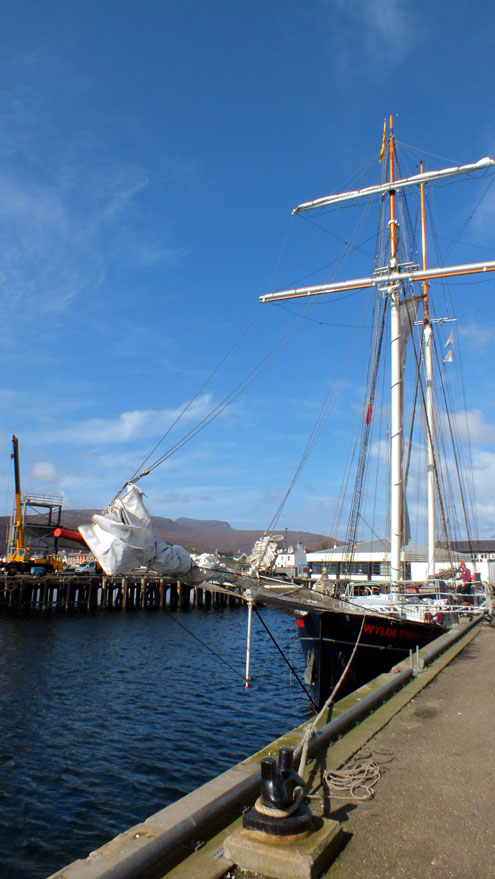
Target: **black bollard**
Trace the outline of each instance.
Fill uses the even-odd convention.
[[[280,837],[305,836],[312,829],[312,816],[309,807],[301,801],[296,805],[305,781],[297,774],[292,765],[293,754],[291,748],[281,748],[277,760],[268,757],[261,761],[261,795],[255,806],[243,815],[243,828]]]

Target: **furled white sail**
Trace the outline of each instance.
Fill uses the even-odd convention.
[[[266,535],[256,541],[248,558],[250,565],[249,572],[250,574],[264,570],[270,570],[271,567],[277,555],[278,549],[278,544],[282,539],[282,535]]]
[[[79,530],[97,560],[107,575],[113,575],[127,572],[143,567],[167,575],[183,575],[191,571],[193,563],[189,554],[183,546],[170,545],[153,535],[151,528],[151,519],[143,501],[143,491],[137,486],[129,482],[123,495],[114,501],[100,514],[95,514],[90,525],[80,526]]]

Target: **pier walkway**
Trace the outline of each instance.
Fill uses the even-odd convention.
[[[390,752],[394,755],[377,784],[373,800],[357,803],[349,799],[332,801],[332,817],[342,822],[348,842],[325,875],[331,879],[448,879],[491,879],[495,873],[495,629],[484,626],[477,635],[447,667],[375,736],[369,744],[372,751]]]

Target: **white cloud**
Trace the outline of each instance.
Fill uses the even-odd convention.
[[[469,441],[475,445],[480,445],[495,444],[495,425],[487,422],[482,411],[478,409],[458,411],[454,416],[454,420],[457,432],[462,441]]]
[[[46,483],[54,484],[59,482],[59,476],[56,468],[50,461],[41,461],[35,463],[31,469],[29,477],[31,479]]]
[[[495,339],[495,325],[485,322],[481,323],[460,324],[459,329],[459,335],[466,339],[467,343],[471,343],[476,346],[477,351],[482,346],[492,345]]]
[[[332,28],[333,58],[340,79],[347,79],[356,68],[356,56],[360,58],[359,70],[363,70],[363,60],[370,67],[384,71],[404,58],[411,49],[417,33],[411,13],[409,0],[331,0],[325,4],[331,15],[330,24]],[[335,16],[335,9],[340,14]]]
[[[168,430],[184,409],[184,404],[174,409],[151,409],[126,411],[109,418],[91,418],[72,423],[54,432],[41,432],[39,436],[40,442],[60,443],[68,441],[75,444],[92,445],[115,443],[125,443],[146,438],[156,437]],[[211,394],[205,393],[193,402],[180,420],[178,427],[200,420],[206,416],[214,407]]]
[[[2,350],[11,345],[21,311],[26,325],[43,315],[66,314],[76,301],[85,299],[84,306],[97,297],[101,300],[106,280],[124,267],[145,270],[158,264],[175,264],[189,254],[189,248],[173,240],[172,229],[163,228],[163,221],[158,231],[150,189],[155,191],[171,180],[183,193],[192,190],[199,163],[163,156],[157,168],[126,160],[125,149],[116,154],[110,142],[69,126],[58,132],[55,140],[48,119],[56,118],[55,106],[67,72],[56,68],[56,61],[35,55],[12,62],[19,68],[14,85],[4,96],[0,118],[3,135],[0,145],[0,246],[2,253],[0,269],[0,288],[5,292],[0,302]],[[71,88],[87,88],[71,71]],[[42,70],[46,89],[41,93],[35,79]],[[48,79],[56,88],[47,87]]]

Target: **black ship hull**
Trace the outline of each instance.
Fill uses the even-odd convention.
[[[394,665],[408,657],[411,650],[425,646],[447,630],[443,625],[434,622],[428,623],[405,619],[397,620],[366,612],[364,623],[362,613],[325,610],[320,612],[310,611],[299,616],[297,620],[298,631],[306,662],[305,682],[316,705],[322,707],[340,678],[353,650],[363,625],[358,646],[350,667],[339,691],[338,699],[381,674],[389,671]]]

